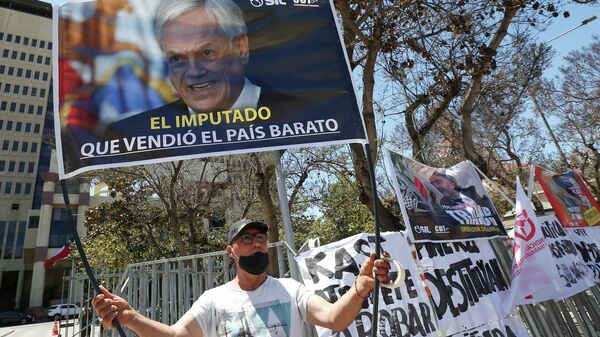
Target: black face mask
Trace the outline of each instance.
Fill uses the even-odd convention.
[[[259,275],[265,272],[267,269],[269,262],[268,253],[258,252],[253,255],[249,256],[243,256],[239,257],[239,266],[245,271],[253,275]]]

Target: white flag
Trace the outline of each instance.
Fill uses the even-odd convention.
[[[547,243],[541,229],[540,222],[535,213],[522,187],[519,179],[517,177],[515,216],[515,224],[514,231],[510,234],[513,239],[513,260],[512,269],[511,292],[508,301],[504,303],[503,309],[505,313],[510,312],[512,307],[520,304],[533,303],[531,296],[549,285],[552,285],[554,279],[558,277],[553,258],[547,246]]]

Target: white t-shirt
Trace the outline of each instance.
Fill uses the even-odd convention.
[[[308,298],[314,294],[306,289],[303,285],[292,279],[276,279],[269,276],[265,282],[257,289],[253,291],[245,291],[231,285],[231,282],[207,291],[203,293],[188,312],[194,316],[202,330],[205,337],[239,337],[243,336],[262,337],[302,337],[302,320],[306,320],[306,311]]]

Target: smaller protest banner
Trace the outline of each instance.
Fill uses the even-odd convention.
[[[554,265],[554,261],[550,252],[547,248],[547,243],[540,226],[540,222],[537,217],[522,187],[519,179],[517,179],[516,190],[515,221],[514,231],[512,231],[513,247],[513,258],[511,278],[511,287],[509,299],[503,303],[503,311],[508,313],[512,310],[512,306],[531,302],[531,296],[548,286],[552,284],[557,275],[556,270],[548,267]]]
[[[570,236],[554,215],[538,217],[541,231],[546,239],[547,247],[553,257],[556,274],[553,280],[553,284],[546,287],[531,297],[535,302],[539,302],[547,300],[553,300],[558,301],[577,294],[595,285],[591,270],[589,270],[581,255],[578,251]]]
[[[406,277],[404,284],[400,287],[395,289],[381,288],[380,295],[377,327],[379,331],[378,336],[434,336],[437,332],[436,315],[428,298],[415,262],[412,257],[406,238],[399,232],[393,233],[383,233],[381,239],[381,250],[389,253],[392,258],[400,262],[405,267]],[[329,301],[334,302],[352,287],[355,277],[359,272],[360,266],[368,257],[370,253],[375,251],[375,236],[371,234],[359,234],[340,241],[319,247],[304,253],[296,257],[305,286],[310,290]],[[371,330],[374,326],[372,319],[372,296],[365,301],[361,310],[354,322],[345,330],[337,334],[326,328],[316,327],[319,336],[323,337],[336,335],[360,337],[366,337],[371,336]],[[392,270],[392,277],[395,279],[396,275]]]
[[[600,227],[593,227],[591,228],[580,228],[566,229],[566,230],[576,249],[578,254],[590,272],[590,275],[596,283],[600,283]]]
[[[384,153],[387,173],[398,198],[404,220],[409,230],[409,235],[414,242],[435,241],[449,241],[471,239],[484,239],[506,235],[505,229],[491,200],[487,194],[477,173],[470,162],[465,161],[447,169],[430,167],[407,158],[387,149]]]
[[[485,240],[471,240],[446,243],[435,243],[429,242],[415,243],[416,256],[422,269],[426,284],[430,290],[440,330],[449,335],[467,331],[488,323],[502,320],[504,316],[500,309],[508,294],[509,290],[508,282],[503,277],[499,262],[496,257],[489,242]]]
[[[565,228],[587,227],[600,225],[600,204],[593,197],[579,174],[574,171],[570,171],[560,174],[545,170],[536,165],[534,168],[534,176],[529,178],[534,179],[539,183],[543,190],[545,198],[552,206],[558,218]],[[545,200],[541,195],[540,199]]]

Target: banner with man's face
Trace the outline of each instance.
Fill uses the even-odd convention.
[[[344,51],[336,24],[331,0],[97,0],[71,2],[54,7],[55,57],[55,119],[60,178],[70,177],[87,170],[229,154],[282,149],[302,146],[365,142],[365,133]]]
[[[550,203],[562,225],[566,228],[573,228],[595,226],[600,225],[600,204],[593,197],[579,174],[574,171],[570,171],[560,174],[544,170],[538,166],[535,166],[535,178],[542,188],[544,192],[545,197]]]
[[[506,236],[506,232],[499,216],[491,200],[485,190],[477,173],[470,162],[462,162],[450,168],[438,168],[430,167],[407,158],[394,152],[386,150],[384,154],[387,173],[398,198],[407,228],[412,240],[416,242],[427,241],[450,241],[470,239],[484,239],[500,236]]]

